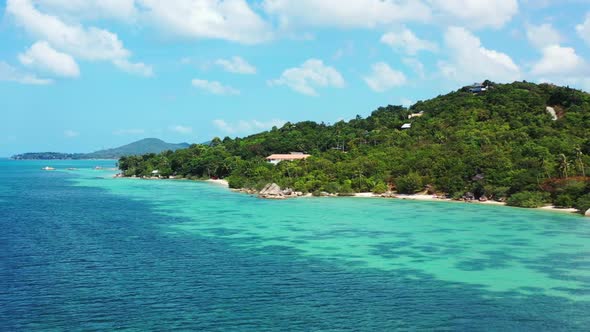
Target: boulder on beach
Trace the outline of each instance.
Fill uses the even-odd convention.
[[[259,197],[264,198],[284,198],[284,196],[283,192],[279,186],[275,183],[268,183],[259,193]]]
[[[587,217],[590,217],[590,209],[588,209],[585,213],[586,218]]]

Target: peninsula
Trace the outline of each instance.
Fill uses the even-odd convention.
[[[169,150],[174,151],[180,149],[188,148],[190,145],[187,143],[182,143],[176,144],[168,143],[156,138],[147,138],[132,143],[115,148],[96,151],[91,153],[70,153],[48,152],[37,152],[20,154],[12,156],[12,159],[19,160],[54,160],[73,159],[77,160],[86,159],[117,159],[123,156],[136,155],[141,155],[151,153],[160,153]]]

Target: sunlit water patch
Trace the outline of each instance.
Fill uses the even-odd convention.
[[[176,230],[206,236],[239,240],[239,247],[261,249],[286,246],[302,255],[320,259],[352,269],[412,270],[430,275],[439,280],[476,285],[494,292],[514,292],[524,295],[540,292],[545,295],[565,297],[574,300],[590,300],[590,223],[582,217],[551,212],[460,203],[350,198],[311,198],[281,201],[263,200],[229,191],[213,184],[183,181],[148,181],[133,179],[112,179],[108,177],[103,181],[88,177],[76,179],[79,185],[99,186],[119,195],[151,202],[159,213],[182,218],[182,223],[167,226],[169,232]]]

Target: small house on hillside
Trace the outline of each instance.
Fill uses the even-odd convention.
[[[488,90],[488,86],[482,85],[484,84],[474,83],[473,85],[469,87],[469,92],[475,93],[479,93],[484,92]]]
[[[282,161],[304,160],[311,156],[312,155],[305,154],[301,152],[292,152],[288,154],[273,154],[267,157],[266,158],[267,161],[275,165]]]
[[[402,129],[410,129],[412,125],[411,123],[406,123],[402,125],[401,128]]]

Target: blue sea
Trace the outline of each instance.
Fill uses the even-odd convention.
[[[590,324],[590,219],[571,214],[472,204],[361,198],[306,198],[282,201],[262,200],[205,182],[113,179],[115,161],[0,161],[0,331],[151,331],[174,330],[218,331],[390,331],[394,330],[525,331],[588,331]],[[44,166],[56,167],[55,171],[41,171]]]

